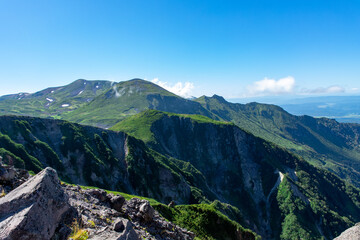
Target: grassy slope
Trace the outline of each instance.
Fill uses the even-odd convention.
[[[109,81],[95,81],[77,80],[70,84],[62,87],[56,87],[50,88],[31,94],[17,94],[0,97],[0,114],[4,115],[8,114],[23,115],[38,117],[50,117],[60,118],[61,114],[68,111],[72,111],[82,106],[92,99],[106,90],[110,88],[111,82]],[[62,107],[63,104],[68,104],[70,107]]]
[[[195,102],[188,100],[182,98],[150,82],[139,79],[136,79],[124,82],[120,82],[85,106],[74,111],[63,115],[64,119],[84,124],[109,127],[120,121],[120,120],[148,109],[156,109],[164,111],[169,111],[177,113],[190,113],[208,116],[212,115],[199,104]]]
[[[233,123],[217,121],[201,115],[182,114],[178,114],[158,111],[156,110],[148,110],[135,115],[130,117],[114,125],[110,130],[118,131],[122,131],[127,133],[137,138],[141,139],[145,142],[155,141],[153,134],[150,129],[153,123],[158,120],[165,116],[171,116],[183,118],[189,118],[194,121],[200,123],[206,123],[228,125]]]
[[[145,81],[136,79],[124,82],[121,82],[113,86],[90,103],[82,108],[67,114],[64,118],[71,121],[88,124],[104,122],[111,125],[131,114],[136,114],[139,110],[137,109],[148,109],[149,104],[146,98],[148,94],[156,94],[156,93],[168,96],[175,96],[175,95],[155,85]]]

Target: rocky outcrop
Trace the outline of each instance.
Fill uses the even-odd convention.
[[[342,234],[334,239],[335,240],[359,240],[360,238],[360,223],[357,223],[356,225],[348,229],[341,233]]]
[[[195,238],[194,234],[167,221],[157,213],[147,200],[143,200],[136,198],[126,201],[123,196],[110,194],[100,189],[83,189],[78,186],[61,185],[55,170],[51,168],[47,168],[10,192],[0,199],[0,239],[13,240],[42,239],[67,239],[78,231],[83,231],[90,239],[129,240],[152,239],[179,239],[189,240]],[[11,181],[16,182],[21,175],[17,174],[20,170],[0,165],[1,181]]]
[[[28,179],[30,175],[29,175],[28,171],[21,169],[14,168],[13,166],[2,165],[1,162],[2,158],[0,156],[0,193],[4,192],[4,194],[6,194],[23,183]]]
[[[130,240],[141,239],[168,239],[189,240],[195,237],[193,233],[181,228],[170,222],[168,222],[158,214],[150,204],[149,201],[136,198],[126,201],[122,196],[107,193],[99,189],[84,189],[74,186],[64,185],[65,190],[69,197],[70,204],[74,207],[79,214],[79,220],[80,224],[89,234],[89,239],[126,239]]]
[[[61,187],[56,171],[50,168],[46,168],[37,175],[18,187],[2,198],[0,198],[0,239],[16,240],[21,239],[36,239],[40,240],[50,239],[53,235],[59,223],[64,215],[70,208],[67,195],[66,195]]]

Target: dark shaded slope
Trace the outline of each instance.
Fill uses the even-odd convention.
[[[257,103],[241,104],[236,104],[227,102],[221,97],[215,95],[212,97],[202,97],[196,100],[200,103],[208,110],[216,114],[221,118],[232,122],[255,135],[277,144],[303,157],[312,163],[325,168],[335,173],[342,178],[346,179],[357,186],[360,186],[360,160],[359,141],[360,125],[354,124],[339,123],[334,120],[323,118],[315,118],[307,116],[295,116],[288,113],[278,106]]]
[[[25,117],[17,117],[1,116],[0,121],[0,154],[5,162],[13,164],[18,167],[24,167],[35,172],[47,166],[57,169],[62,179],[77,184],[96,186],[113,190],[118,190],[139,195],[152,197],[165,202],[175,198],[178,203],[188,203],[191,197],[190,188],[183,178],[179,169],[173,170],[164,163],[168,160],[159,154],[149,149],[140,141],[121,133],[114,132],[92,127],[86,127],[59,120],[44,119]],[[147,169],[145,174],[142,169]]]
[[[308,163],[283,149],[243,131],[233,124],[219,122],[200,116],[181,115],[151,111],[147,111],[129,119],[125,120],[114,126],[114,129],[124,130],[138,137],[146,136],[144,140],[154,149],[167,156],[177,158],[190,163],[204,175],[206,181],[214,196],[210,196],[199,187],[197,191],[211,201],[214,197],[237,207],[253,229],[258,231],[266,239],[270,238],[297,239],[318,239],[322,236],[330,239],[355,222],[360,218],[360,206],[359,191],[351,186],[347,185],[331,173],[314,167]]]
[[[43,119],[29,117],[1,116],[0,121],[0,158],[5,163],[28,169],[37,172],[47,166],[55,167],[63,180],[73,183],[94,186],[154,198],[164,203],[168,203],[172,200],[179,204],[193,204],[201,202],[212,203],[198,192],[198,186],[208,196],[214,195],[207,185],[205,176],[189,163],[172,158],[168,158],[150,149],[141,141],[121,132],[115,132],[92,127],[86,127],[60,120]],[[191,226],[201,235],[217,236],[215,232],[205,229],[211,224],[220,224],[221,231],[231,228],[231,232],[225,233],[231,236],[244,235],[248,239],[254,239],[255,235],[221,215],[219,211],[223,212],[239,222],[242,222],[241,215],[237,209],[229,205],[217,201],[210,206],[181,206],[181,211],[185,213],[190,212],[195,213],[199,212],[198,221],[207,221],[196,224],[184,222],[184,218],[178,215],[177,210],[169,215],[173,209],[162,206],[160,210],[169,217],[176,220],[183,226]]]

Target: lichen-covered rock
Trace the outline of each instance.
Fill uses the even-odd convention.
[[[360,223],[357,223],[356,225],[348,229],[341,233],[342,234],[334,239],[335,240],[360,240]]]
[[[53,236],[59,223],[63,216],[70,208],[67,195],[64,192],[60,184],[56,171],[51,168],[46,168],[37,175],[15,189],[2,198],[0,198],[0,239],[15,240],[38,239],[36,240],[49,239]]]

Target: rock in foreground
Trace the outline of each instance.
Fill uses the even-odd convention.
[[[52,239],[61,240],[71,238],[71,230],[75,236],[77,231],[82,231],[88,239],[129,240],[151,239],[156,240],[176,239],[181,240],[191,240],[195,237],[193,233],[181,228],[170,222],[165,221],[153,208],[148,201],[135,198],[127,201],[121,196],[108,193],[100,189],[83,189],[78,186],[61,185],[55,170],[51,168],[47,168],[11,191],[5,196],[0,198],[0,239],[13,240],[47,240]],[[7,173],[4,169],[2,176],[8,177]],[[17,176],[13,174],[12,180],[16,180]],[[0,188],[4,184],[0,182]]]
[[[341,233],[342,234],[333,240],[360,240],[360,223],[357,223],[356,225],[348,229]]]
[[[50,239],[53,235],[64,214],[70,209],[68,198],[61,186],[56,171],[51,168],[47,168],[12,191],[4,197],[0,199],[0,239],[17,240],[36,239],[40,240]]]
[[[170,222],[166,221],[152,207],[147,200],[142,200],[137,198],[133,198],[127,201],[119,195],[115,195],[107,193],[103,190],[97,189],[82,189],[79,187],[66,185],[64,188],[69,197],[70,204],[77,210],[82,226],[89,234],[89,239],[100,240],[100,239],[117,240],[121,239],[134,240],[140,239],[159,240],[191,240],[195,237],[194,233],[188,231]]]

